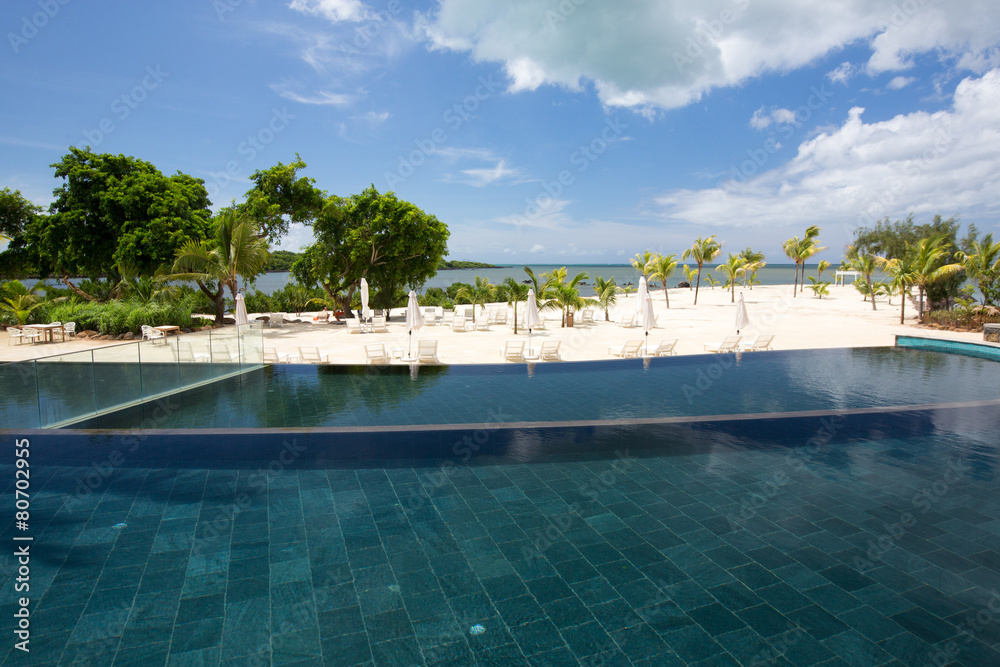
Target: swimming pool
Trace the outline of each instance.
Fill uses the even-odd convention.
[[[997,491],[998,363],[925,351],[874,349],[652,360],[525,367],[382,370],[273,367],[153,406],[106,417],[62,431],[32,432],[32,522],[37,556],[31,662],[10,650],[8,663],[173,664],[796,664],[932,664],[942,656],[962,664],[999,664],[1000,612],[1000,498]],[[145,422],[146,431],[119,431]]]

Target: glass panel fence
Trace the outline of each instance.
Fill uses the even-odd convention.
[[[259,367],[263,361],[263,330],[261,322],[247,325],[94,348],[87,350],[23,361],[0,364],[0,381],[4,389],[0,407],[0,428],[13,429],[43,428],[83,418],[160,395],[177,391],[240,371]]]

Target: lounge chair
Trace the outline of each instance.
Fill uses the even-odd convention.
[[[278,327],[283,328],[284,316],[285,314],[282,312],[276,312],[271,314],[270,312],[268,322],[269,328],[277,326]]]
[[[210,349],[211,361],[215,363],[236,363],[240,361],[239,354],[232,351],[230,347],[224,342],[213,342]]]
[[[635,313],[623,313],[617,323],[619,327],[627,328],[631,328],[636,326],[635,321]]]
[[[453,318],[451,325],[452,330],[456,332],[461,332],[469,330],[466,325],[466,318],[462,315],[456,314]]]
[[[649,353],[653,356],[669,356],[676,355],[675,349],[678,339],[665,339],[660,341],[660,342],[656,348]]]
[[[438,340],[418,340],[417,361],[420,363],[440,363],[437,356]]]
[[[629,358],[636,357],[640,354],[643,344],[643,339],[634,339],[626,341],[624,345],[620,346],[609,346],[609,354],[622,358]]]
[[[390,360],[383,343],[367,343],[365,347],[366,363],[371,364],[388,364]]]
[[[374,316],[372,319],[372,332],[387,332],[389,331],[387,327],[386,320],[385,316]]]
[[[263,351],[263,363],[268,364],[289,363],[289,355],[284,353],[278,353],[276,349],[277,348],[264,346]]]
[[[736,352],[742,337],[738,335],[733,336],[727,336],[722,343],[714,345],[705,345],[704,347],[705,351],[716,353],[721,353]]]
[[[595,323],[594,316],[594,312],[588,309],[580,312],[580,316],[579,323],[582,325],[591,325]]]
[[[437,325],[440,321],[436,313],[436,308],[432,307],[425,307],[423,311],[424,321],[424,325],[428,326],[432,326]]]
[[[524,361],[524,351],[525,341],[506,341],[504,347],[500,350],[505,361]]]
[[[775,336],[774,334],[766,334],[757,336],[755,340],[748,344],[742,344],[740,348],[750,351],[757,351],[770,350],[772,349],[771,345]]]
[[[543,341],[539,354],[539,358],[544,361],[557,361],[561,360],[559,349],[560,347],[561,341]]]
[[[358,334],[362,333],[362,324],[360,318],[356,317],[353,317],[346,320],[348,328],[348,332],[352,334]]]
[[[500,325],[506,325],[508,320],[508,314],[506,309],[497,310],[493,315],[492,323]]]
[[[490,319],[489,315],[485,313],[482,313],[477,321],[476,320],[475,329],[481,331],[489,331]]]
[[[300,357],[303,363],[313,363],[320,364],[329,363],[329,359],[328,355],[321,355],[318,348],[314,346],[308,347],[299,346],[298,349]]]
[[[206,362],[210,360],[210,355],[206,352],[194,352],[191,342],[178,342],[177,353],[177,358],[179,362],[187,363],[202,362]],[[266,347],[265,349],[265,363],[266,361]]]

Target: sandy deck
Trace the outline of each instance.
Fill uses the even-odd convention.
[[[982,341],[982,333],[944,332],[917,327],[915,313],[908,303],[906,324],[900,326],[898,297],[891,307],[882,299],[874,312],[853,287],[830,287],[831,295],[818,300],[809,291],[793,299],[791,286],[757,286],[743,291],[751,325],[739,333],[744,335],[775,334],[773,349],[791,349],[882,346],[894,345],[895,334],[919,334],[955,340]],[[735,334],[735,309],[728,292],[718,288],[700,290],[698,306],[693,305],[694,292],[686,289],[670,289],[671,308],[666,309],[662,289],[651,292],[659,326],[648,334],[651,349],[663,339],[678,338],[676,352],[681,355],[702,354],[706,344],[719,343],[727,335]],[[389,333],[351,334],[345,324],[313,324],[312,313],[302,313],[300,322],[285,322],[284,327],[264,328],[264,345],[275,348],[279,354],[297,354],[297,346],[314,346],[333,363],[350,364],[365,362],[364,343],[384,343],[388,349],[407,350],[408,344],[402,309],[393,309],[388,325]],[[602,311],[595,312],[595,325],[560,328],[557,311],[543,311],[542,318],[551,318],[531,336],[532,347],[539,347],[542,341],[560,340],[563,361],[609,359],[608,346],[621,346],[625,341],[645,338],[642,328],[621,328],[615,323],[623,312],[636,312],[636,296],[620,296],[606,323]],[[526,330],[514,335],[511,326],[494,325],[487,331],[455,332],[445,325],[425,326],[413,333],[414,350],[417,339],[438,339],[438,359],[443,363],[457,364],[498,363],[502,361],[501,349],[507,340],[529,338]],[[0,361],[22,360],[91,349],[120,343],[79,339],[43,344],[8,345],[6,332],[0,335]]]

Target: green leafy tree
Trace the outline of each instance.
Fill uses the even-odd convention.
[[[508,276],[496,288],[497,297],[501,300],[506,301],[508,306],[513,306],[513,331],[516,335],[518,330],[517,307],[518,303],[527,299],[529,288],[527,285],[517,282],[513,277]]]
[[[649,278],[655,279],[661,281],[666,303],[666,306],[669,310],[669,297],[667,280],[672,276],[677,267],[678,263],[677,258],[675,254],[664,255],[657,253],[648,261],[646,266],[649,271]]]
[[[172,262],[178,248],[190,241],[206,238],[211,227],[208,195],[202,181],[181,173],[166,177],[151,163],[123,155],[97,154],[71,146],[70,152],[54,165],[56,177],[65,181],[54,193],[56,197],[47,216],[38,216],[26,228],[23,242],[31,260],[43,275],[56,274],[77,295],[90,300],[95,299],[70,281],[73,276],[98,277],[104,273],[116,283],[118,278],[116,267],[120,262],[127,262],[141,275],[150,276],[161,266]]]
[[[735,287],[739,277],[746,271],[746,261],[744,257],[730,252],[726,262],[717,266],[716,269],[724,274],[727,279],[726,286],[730,288],[731,292],[731,303],[735,303]]]
[[[598,276],[595,279],[595,298],[598,304],[604,311],[605,317],[605,321],[610,321],[609,311],[615,304],[618,289],[613,276],[608,279]]]
[[[476,276],[474,286],[461,288],[457,294],[457,298],[474,306],[478,305],[485,312],[486,304],[492,301],[494,296],[494,285],[486,278]],[[473,322],[476,322],[475,308],[473,308]]]
[[[721,245],[716,240],[714,234],[705,239],[698,237],[693,244],[692,247],[685,250],[682,255],[682,260],[686,260],[689,256],[694,260],[697,266],[697,278],[695,288],[695,295],[694,304],[697,305],[698,294],[700,286],[701,274],[703,266],[706,262],[710,262],[721,253]]]
[[[365,277],[374,290],[391,294],[404,287],[417,288],[437,271],[438,263],[447,251],[448,227],[434,216],[426,213],[411,203],[398,199],[393,192],[382,194],[371,186],[361,193],[345,199],[331,195],[313,225],[315,242],[306,249],[303,256],[293,267],[293,275],[302,283],[308,285],[319,284],[344,310],[348,310],[353,296]]]
[[[207,240],[189,241],[178,249],[173,266],[174,278],[195,281],[204,294],[210,298],[215,305],[216,322],[222,323],[225,308],[224,293],[227,287],[234,301],[238,292],[238,282],[240,277],[250,280],[261,273],[267,261],[267,244],[259,235],[254,223],[241,217],[236,211],[229,209],[221,212],[215,219],[212,237]]]
[[[308,166],[297,153],[295,159],[287,165],[280,162],[268,169],[256,171],[249,177],[254,186],[244,195],[244,201],[234,206],[245,218],[256,221],[261,235],[270,243],[276,243],[287,234],[291,223],[311,224],[322,211],[326,202],[326,193],[315,187],[315,179],[298,176],[298,172]]]

